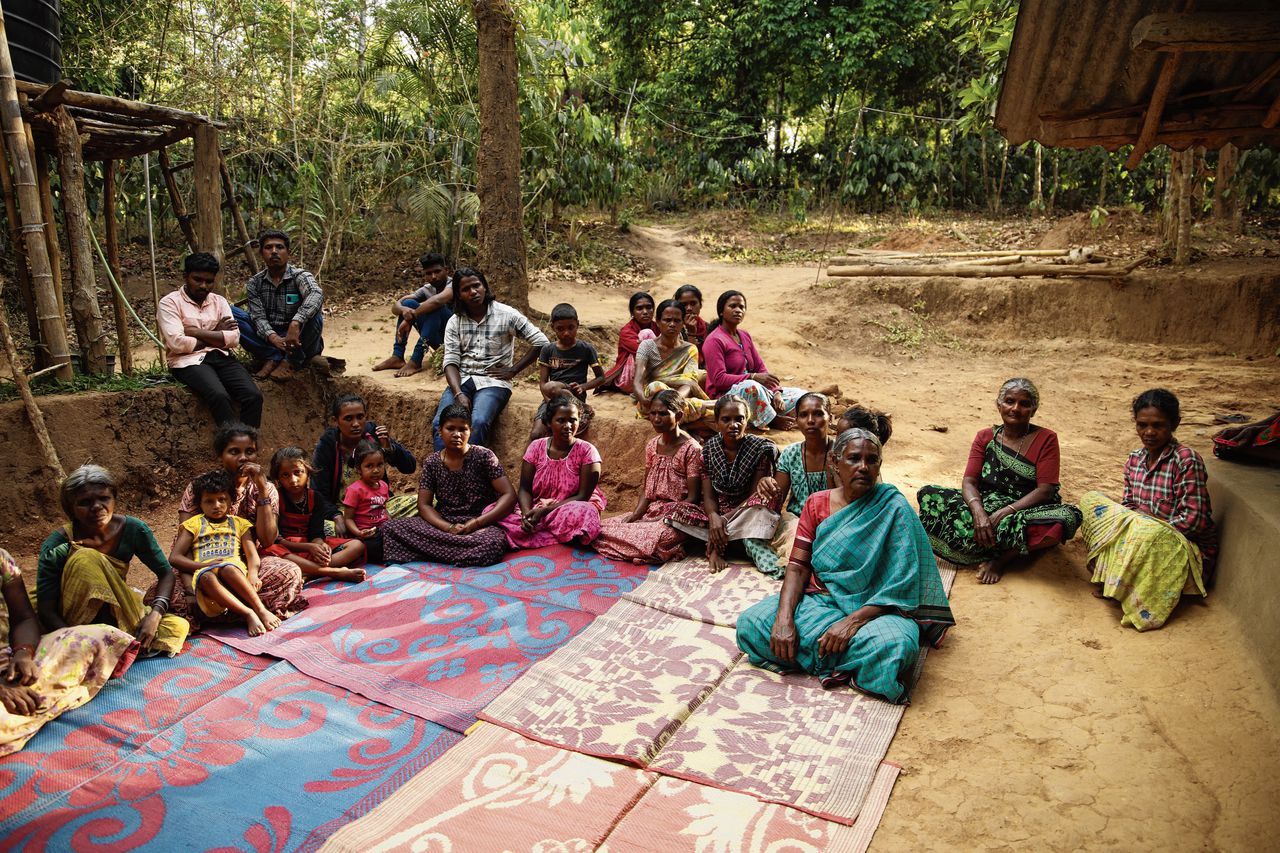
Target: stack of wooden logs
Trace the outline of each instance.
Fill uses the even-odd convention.
[[[1093,246],[1069,249],[1055,249],[909,252],[904,251],[864,249],[850,250],[846,255],[830,258],[827,263],[827,275],[833,277],[948,277],[975,278],[1034,276],[1043,277],[1126,277],[1141,263],[1141,259],[1126,262],[1100,255]]]

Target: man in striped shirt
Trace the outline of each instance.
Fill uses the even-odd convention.
[[[440,418],[445,408],[456,401],[470,409],[472,418],[470,443],[486,446],[493,426],[512,395],[511,380],[532,364],[543,346],[551,343],[545,334],[515,308],[496,301],[482,272],[473,268],[462,268],[454,272],[452,287],[455,302],[454,313],[445,327],[443,364],[448,387],[441,397],[432,423],[435,450],[444,449],[439,432]],[[516,336],[524,340],[532,347],[518,363],[514,360],[514,344]]]
[[[271,378],[283,381],[293,377],[296,370],[310,363],[326,372],[329,366],[321,357],[324,345],[322,334],[323,292],[312,274],[291,264],[289,235],[277,230],[266,230],[259,235],[260,253],[267,268],[250,278],[247,284],[248,310],[233,309],[240,328],[241,346],[264,362],[254,377],[260,379]]]

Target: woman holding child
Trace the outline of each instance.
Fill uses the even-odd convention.
[[[316,444],[312,462],[316,473],[314,484],[317,491],[331,505],[339,508],[347,488],[359,479],[355,458],[355,450],[362,440],[374,441],[382,448],[385,462],[405,474],[412,474],[417,468],[416,459],[408,449],[392,438],[387,427],[367,419],[367,405],[365,399],[355,394],[345,394],[336,398],[331,407],[332,424],[322,434]],[[409,518],[416,512],[416,498],[412,495],[398,495],[390,498],[386,505],[387,514],[393,518]]]
[[[432,561],[462,566],[489,566],[500,562],[507,549],[507,536],[498,522],[510,514],[516,503],[515,492],[500,461],[488,448],[470,444],[471,414],[467,407],[454,402],[441,413],[440,431],[445,447],[424,460],[418,494],[418,514],[415,518],[390,520],[382,527],[386,558],[393,563]]]
[[[698,368],[699,353],[695,345],[682,338],[682,332],[685,327],[685,310],[679,302],[673,299],[662,301],[657,310],[659,332],[658,337],[642,341],[637,351],[633,390],[640,416],[648,415],[649,404],[657,393],[668,390],[675,391],[679,395],[682,408],[682,420],[688,425],[701,421],[711,412],[713,406],[701,386],[705,373]]]
[[[267,477],[267,472],[258,461],[258,431],[243,424],[228,424],[215,433],[213,445],[219,466],[232,476],[235,486],[229,513],[251,522],[255,543],[275,543],[278,537],[279,493]],[[256,592],[268,610],[281,617],[306,607],[306,601],[301,594],[304,577],[299,566],[279,556],[262,556],[258,573],[262,585]],[[184,583],[174,588],[173,610],[198,624],[201,617],[192,590]],[[178,512],[179,523],[184,522],[201,511],[192,485],[188,484],[182,495]]]
[[[543,419],[551,435],[532,441],[523,457],[516,509],[499,522],[505,531],[509,545],[514,549],[538,548],[557,543],[585,545],[593,541],[600,531],[602,511],[607,501],[598,486],[602,461],[598,450],[590,443],[576,437],[579,423],[579,402],[571,396],[561,396],[545,404]]]
[[[49,535],[41,546],[37,571],[37,605],[41,621],[49,630],[108,622],[136,636],[143,650],[175,655],[180,652],[191,627],[186,619],[169,612],[180,593],[176,574],[148,526],[137,518],[116,513],[117,485],[110,472],[98,465],[84,465],[72,472],[61,484],[60,501],[69,523]],[[157,577],[150,606],[145,605],[143,597],[127,584],[128,565],[136,555]]]

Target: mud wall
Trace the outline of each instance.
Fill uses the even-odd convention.
[[[841,301],[851,306],[869,294],[907,309],[920,303],[932,320],[958,336],[1101,339],[1128,342],[1211,347],[1221,352],[1259,356],[1273,356],[1280,347],[1280,268],[1260,275],[1255,264],[1248,273],[1233,273],[1231,269],[1207,271],[1145,271],[1123,281],[1083,279],[1059,280],[1029,279],[1024,280],[931,278],[921,281],[902,279],[844,279]]]

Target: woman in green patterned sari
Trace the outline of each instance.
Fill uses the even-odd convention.
[[[1038,408],[1039,394],[1031,380],[1016,377],[1003,384],[995,400],[1003,424],[979,432],[974,440],[960,490],[929,485],[918,491],[920,516],[936,555],[959,565],[981,564],[976,578],[982,583],[997,583],[1010,561],[1036,550],[1052,547],[1072,538],[1083,521],[1078,507],[1060,501],[1059,486],[1060,450],[1055,432],[1030,423]]]

